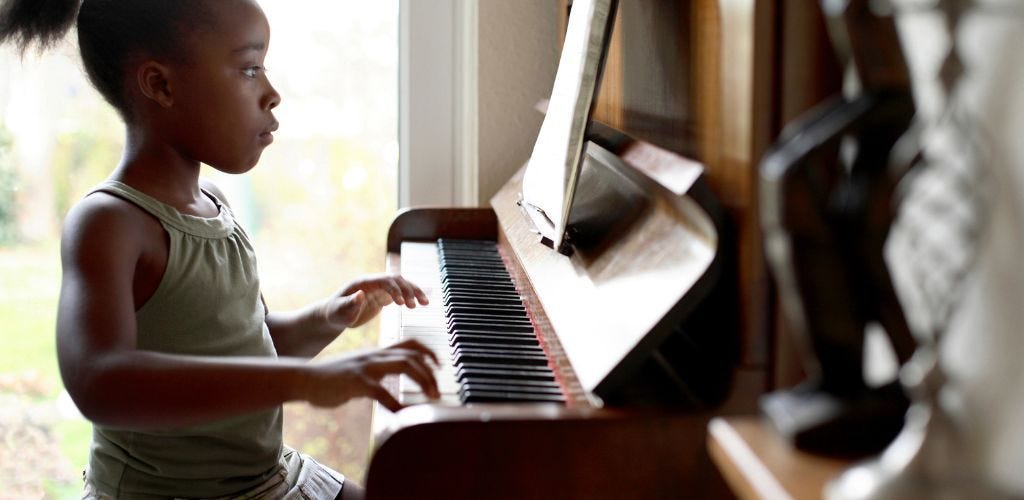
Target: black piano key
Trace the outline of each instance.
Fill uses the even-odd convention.
[[[525,312],[525,307],[522,303],[504,304],[499,303],[497,304],[475,303],[467,301],[454,301],[445,305],[445,309],[452,314],[459,312],[467,312],[475,314],[488,314],[492,311],[516,311]]]
[[[499,282],[477,279],[472,279],[464,277],[442,277],[441,281],[444,288],[457,288],[461,287],[469,289],[473,289],[479,291],[497,291],[515,293],[516,291],[514,285],[508,282]]]
[[[487,288],[505,291],[514,291],[514,286],[510,283],[510,278],[506,275],[495,273],[471,272],[456,271],[456,272],[445,273],[440,280],[442,287],[450,288],[457,287],[487,289]]]
[[[455,270],[443,271],[442,277],[440,281],[443,287],[461,286],[468,287],[493,287],[498,286],[511,287],[513,286],[508,275],[502,272]]]
[[[449,329],[449,334],[452,335],[459,333],[473,335],[506,335],[512,337],[518,337],[522,336],[526,337],[537,338],[537,335],[528,328],[533,328],[528,324],[514,323],[500,324],[492,323],[494,324],[461,321],[451,322]]]
[[[460,313],[469,314],[483,314],[506,318],[513,317],[526,318],[525,310],[521,308],[482,307],[480,306],[472,307],[455,305],[448,308],[447,316]]]
[[[450,258],[442,257],[439,262],[442,272],[449,272],[453,270],[464,270],[472,272],[479,271],[494,272],[507,275],[508,273],[503,262],[499,259],[480,259],[458,258]]]
[[[494,329],[508,329],[511,331],[520,331],[517,329],[526,328],[528,332],[535,332],[534,328],[529,318],[525,313],[520,317],[495,317],[484,314],[464,313],[459,312],[446,315],[446,324],[451,327],[455,327],[459,325],[475,326],[483,326],[494,325]]]
[[[500,345],[511,346],[538,347],[541,345],[536,340],[522,337],[494,336],[464,335],[453,335],[449,337],[449,344],[452,348],[463,345],[474,346]]]
[[[540,347],[520,346],[514,346],[510,348],[498,347],[493,345],[480,347],[457,344],[453,348],[452,352],[457,358],[464,355],[469,356],[480,354],[491,355],[507,355],[516,356],[520,355],[544,357],[544,352]]]
[[[493,279],[503,284],[508,284],[511,278],[506,270],[490,267],[449,265],[441,266],[441,278],[442,282],[446,279],[486,280]]]
[[[529,338],[536,340],[536,334],[533,326],[526,318],[520,319],[513,318],[509,319],[479,319],[451,318],[446,324],[449,336],[456,335],[490,335],[514,337]]]
[[[452,296],[442,299],[442,305],[485,305],[514,306],[522,308],[522,300],[505,297],[464,296]]]
[[[479,369],[465,369],[459,372],[457,379],[460,383],[464,383],[469,380],[480,379],[486,379],[489,377],[501,376],[504,380],[512,380],[531,381],[553,383],[557,383],[553,373],[541,371],[534,371],[506,369],[477,368]]]
[[[492,249],[496,248],[496,244],[493,240],[461,238],[439,238],[438,240],[440,244],[445,244],[454,247],[463,247],[484,246]]]
[[[539,388],[557,391],[561,394],[561,386],[556,382],[552,380],[539,380],[502,378],[470,377],[468,384],[476,384],[477,386],[492,385],[506,385],[512,387],[524,389],[529,388]]]
[[[536,340],[536,335],[525,328],[502,328],[493,326],[472,324],[458,324],[449,330],[449,337],[470,335],[471,336],[484,336],[531,339]]]
[[[522,300],[520,294],[514,291],[494,291],[460,288],[443,288],[441,293],[442,297],[447,298],[466,297],[464,298],[485,297],[491,297],[512,298]]]
[[[545,394],[561,396],[561,390],[555,383],[554,387],[544,387],[513,383],[506,383],[502,381],[496,381],[493,383],[484,383],[473,381],[463,385],[459,392],[478,391],[487,391],[502,392],[522,394]]]
[[[489,249],[493,251],[497,251],[496,244],[494,241],[488,240],[464,239],[440,238],[438,241],[438,246],[446,248],[478,248],[480,247]]]
[[[452,279],[466,279],[471,280],[484,279],[482,280],[493,279],[497,280],[501,284],[510,284],[511,278],[507,270],[500,266],[495,266],[479,264],[462,263],[462,264],[449,262],[441,265],[441,275],[442,282],[445,278]]]
[[[471,275],[477,274],[509,276],[508,271],[504,266],[504,262],[498,261],[468,260],[446,259],[442,258],[439,263],[441,275],[462,273]]]
[[[507,338],[530,339],[536,342],[537,338],[534,332],[528,331],[524,328],[518,330],[510,328],[505,329],[489,327],[487,325],[459,324],[448,331],[448,338],[461,337],[502,337]]]
[[[518,293],[508,292],[468,292],[461,290],[457,291],[443,290],[441,295],[443,299],[463,299],[486,298],[490,298],[519,301],[522,304],[522,298]]]
[[[526,312],[525,306],[521,303],[517,303],[506,300],[495,300],[491,301],[481,300],[453,299],[455,300],[442,301],[442,305],[447,309],[459,308],[459,312],[463,312],[467,310],[475,310],[488,311],[493,310],[514,311],[521,312],[524,316]]]
[[[468,403],[475,402],[544,402],[565,403],[564,397],[559,395],[515,393],[494,391],[465,391],[460,394],[460,399],[464,402]]]
[[[496,248],[488,249],[482,249],[478,248],[474,249],[463,248],[463,249],[447,247],[442,249],[438,254],[442,256],[455,256],[467,258],[491,258],[500,260],[501,255]]]
[[[512,281],[496,243],[489,241],[440,239],[438,243],[442,288],[442,303],[460,387],[460,397],[464,402],[485,401],[536,401],[565,402],[522,300]]]
[[[519,318],[497,317],[492,316],[485,312],[472,312],[460,311],[458,312],[451,312],[444,315],[447,321],[485,322],[491,321],[495,321],[499,323],[530,323],[528,315],[524,312],[523,317]],[[450,309],[450,306],[444,309]]]
[[[540,345],[536,338],[526,335],[487,335],[468,333],[453,333],[448,336],[449,342],[453,347],[463,342],[474,342],[490,344],[501,343],[506,343],[514,345],[538,346]]]
[[[493,305],[515,307],[526,310],[521,298],[513,296],[493,295],[489,297],[485,296],[452,295],[442,297],[441,306],[474,304],[477,305]]]
[[[453,334],[449,336],[449,342],[451,346],[466,344],[480,344],[484,345],[495,344],[517,345],[530,346],[538,346],[540,345],[536,338],[532,338],[528,336],[494,335],[462,334]]]
[[[539,374],[548,376],[553,378],[553,374],[549,366],[517,365],[494,363],[466,362],[456,368],[456,374],[460,377],[463,373],[470,374],[479,373],[479,370],[491,371],[492,370]]]
[[[487,363],[521,366],[548,366],[548,361],[546,356],[541,355],[494,353],[461,353],[454,356],[454,363],[456,367],[468,363]]]
[[[458,278],[471,279],[496,279],[511,280],[510,276],[506,270],[493,267],[447,265],[441,267],[441,275],[442,282],[446,279],[454,279]]]
[[[490,259],[476,259],[462,258],[440,257],[439,264],[442,273],[447,272],[456,271],[496,273],[508,275],[508,271],[505,267],[504,263],[500,258]]]

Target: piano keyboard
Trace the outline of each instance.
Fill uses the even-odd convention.
[[[403,276],[426,291],[431,304],[413,309],[402,309],[400,339],[414,338],[431,348],[442,363],[437,375],[442,403],[498,402],[565,402],[564,397],[524,306],[508,273],[494,242],[443,239],[433,243],[403,242],[401,248]],[[399,382],[400,400],[406,405],[423,401],[422,390],[404,375]]]

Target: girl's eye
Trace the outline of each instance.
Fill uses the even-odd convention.
[[[256,78],[260,72],[266,71],[265,67],[257,65],[251,66],[243,69],[243,74],[250,78]]]

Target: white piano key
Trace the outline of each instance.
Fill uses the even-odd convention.
[[[430,303],[425,306],[418,306],[414,309],[402,308],[399,337],[399,341],[411,338],[420,341],[434,352],[441,365],[435,372],[442,403],[459,404],[458,386],[447,336],[443,311],[438,252],[436,243],[402,242],[401,247],[402,264],[401,269],[402,276],[422,289],[427,295]],[[399,401],[404,404],[416,404],[428,401],[419,386],[411,379],[403,374],[399,379]]]

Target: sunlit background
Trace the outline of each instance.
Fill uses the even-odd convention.
[[[358,274],[382,271],[386,228],[396,208],[398,16],[397,0],[358,2],[351,0],[262,0],[273,30],[267,64],[270,79],[283,97],[276,114],[282,126],[257,168],[243,176],[227,176],[208,169],[204,174],[222,188],[255,242],[265,297],[271,309],[289,309],[327,295]],[[58,231],[67,209],[107,176],[119,160],[123,138],[123,126],[82,75],[73,33],[64,45],[41,56],[31,52],[21,59],[9,46],[0,50],[0,491],[0,498],[78,498],[92,427],[79,416],[63,391],[55,359],[54,330],[60,276]],[[314,409],[304,404],[286,404],[285,441],[360,481],[368,463],[369,403],[355,401],[333,411]],[[325,354],[376,345],[377,325],[346,332]]]

